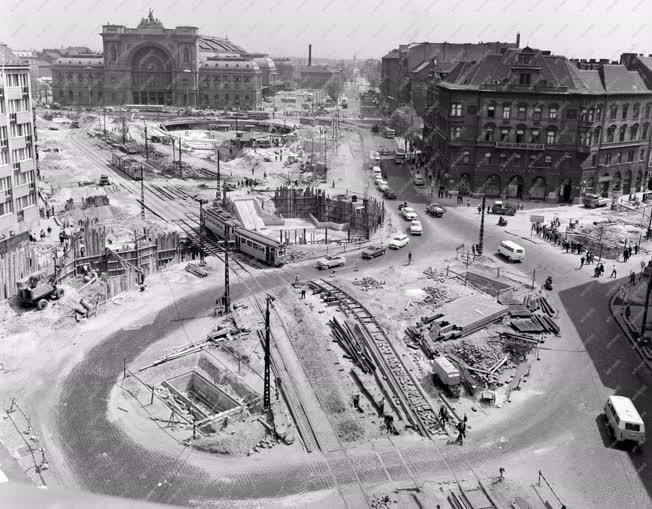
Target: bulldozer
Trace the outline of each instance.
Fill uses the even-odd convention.
[[[17,297],[20,304],[25,307],[36,307],[40,310],[45,309],[48,305],[50,300],[59,300],[64,294],[64,290],[56,285],[54,275],[48,277],[44,271],[40,271],[31,274],[16,282],[18,291]]]

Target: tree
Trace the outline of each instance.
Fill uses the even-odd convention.
[[[343,86],[341,78],[339,73],[332,75],[326,83],[323,88],[334,101],[337,101],[343,90]]]
[[[406,153],[407,151],[408,141],[412,147],[418,139],[419,141],[422,130],[422,120],[411,105],[405,105],[395,109],[390,118],[390,125],[395,131],[397,136],[404,138]]]

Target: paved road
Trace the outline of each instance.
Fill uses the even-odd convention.
[[[531,463],[534,456],[540,468],[561,482],[566,475],[586,493],[592,507],[645,507],[650,497],[639,482],[639,474],[649,491],[650,482],[643,464],[649,464],[648,448],[639,457],[607,447],[598,416],[608,388],[628,393],[650,385],[646,373],[632,373],[637,363],[616,325],[609,319],[606,297],[614,285],[588,282],[587,273],[575,270],[568,257],[552,246],[528,244],[528,257],[522,268],[526,272],[536,269],[539,274],[552,273],[561,290],[559,297],[568,309],[569,317],[562,313],[561,324],[569,330],[544,356],[554,356],[555,362],[543,368],[550,372],[550,382],[545,395],[532,390],[531,398],[521,401],[510,422],[503,421],[467,443],[465,459],[454,448],[432,443],[417,447],[408,442],[400,443],[410,470],[392,447],[380,455],[361,446],[355,465],[362,482],[382,482],[389,472],[393,479],[409,479],[410,471],[423,478],[433,472],[467,472],[466,459],[477,469],[493,471],[497,461]],[[223,473],[219,459],[211,459],[209,471],[186,459],[187,449],[179,448],[171,456],[143,450],[106,418],[106,399],[121,370],[123,356],[132,359],[165,332],[173,330],[175,317],[199,314],[214,302],[214,288],[163,310],[152,324],[140,329],[120,331],[90,352],[65,380],[61,402],[56,408],[56,436],[67,462],[82,486],[97,492],[175,503],[209,499],[279,496],[332,487],[333,476],[342,484],[355,482],[348,459],[335,455],[327,460],[316,454],[306,461],[288,462],[272,469],[259,464],[243,461],[242,471]],[[444,219],[423,218],[425,232],[422,239],[413,239],[411,246],[417,260],[426,259],[434,247],[452,252],[456,243],[477,241],[479,216],[464,208],[451,208]],[[408,182],[404,167],[383,163],[392,187],[419,210],[426,202]],[[506,232],[487,220],[486,246],[495,246]],[[373,264],[396,264],[407,255],[398,251],[376,260]],[[273,273],[260,279],[263,286],[287,283]],[[306,268],[297,271],[308,276],[316,273],[314,269]],[[232,294],[244,291],[236,285]]]

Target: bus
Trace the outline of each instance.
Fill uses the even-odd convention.
[[[396,145],[394,155],[394,162],[397,164],[403,164],[406,160],[406,154],[404,140],[401,138],[395,138],[395,143]]]

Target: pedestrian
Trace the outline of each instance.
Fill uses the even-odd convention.
[[[610,277],[611,278],[616,278],[617,270],[616,272],[616,267],[617,266],[613,265],[612,270]]]
[[[47,232],[48,236],[51,235],[52,231],[52,227],[50,226],[47,227]]]
[[[382,397],[378,405],[378,412],[379,416],[384,416],[384,409],[385,399],[383,398]]]
[[[500,467],[499,470],[499,482],[503,482],[504,481],[504,477],[505,469],[502,467]]]
[[[635,255],[638,255],[639,247],[639,246],[637,243],[634,247],[634,251]]]
[[[630,284],[633,286],[635,283],[636,276],[634,272],[635,271],[630,271]]]
[[[631,309],[629,305],[627,305],[625,309],[625,316],[628,320],[630,318],[631,314]]]
[[[59,234],[60,245],[63,246],[63,244],[65,239],[65,235],[62,230]]]
[[[354,407],[358,410],[361,410],[360,405],[360,395],[361,394],[357,393],[353,395],[353,403]]]
[[[601,277],[604,273],[605,272],[604,265],[605,264],[601,263],[599,265],[599,271]],[[615,270],[615,266],[614,264],[614,268]]]
[[[475,244],[473,244],[472,247],[473,256],[475,257],[476,255],[476,251]]]
[[[482,209],[481,205],[478,205],[477,209],[479,214],[481,214],[482,210]]]
[[[585,258],[583,255],[580,259],[581,265],[580,264],[580,269],[582,268],[585,262]]]
[[[299,284],[300,279],[300,275],[297,274],[295,277],[295,285],[298,284]]]
[[[302,288],[301,293],[301,299],[305,299],[306,297],[306,289],[304,288]]]
[[[470,207],[471,203],[470,204],[470,200],[467,200],[467,207]]]
[[[251,172],[252,175],[254,175],[255,169],[256,168],[252,167]]]
[[[412,254],[411,250],[408,254],[408,264],[409,266],[412,262]]]
[[[448,421],[448,415],[447,408],[443,405],[442,405],[439,412],[440,417],[443,427]]]

